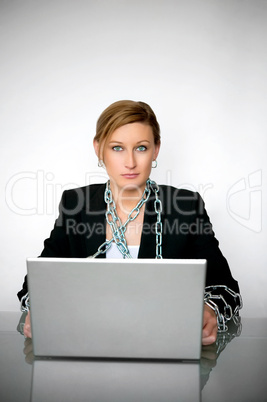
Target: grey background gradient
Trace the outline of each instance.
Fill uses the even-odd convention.
[[[0,180],[2,191],[1,203],[0,300],[1,310],[18,310],[19,306],[16,295],[21,286],[26,270],[25,258],[39,255],[54,223],[61,194],[64,189],[106,180],[105,172],[97,167],[97,161],[92,145],[96,120],[104,108],[114,101],[121,99],[143,100],[151,105],[158,117],[162,132],[162,146],[157,169],[152,170],[152,178],[161,183],[184,187],[198,191],[202,194],[222,250],[230,263],[233,274],[239,281],[244,301],[243,316],[267,316],[266,229],[266,156],[267,30],[267,2],[258,0],[202,0],[177,1],[141,0],[132,1],[112,0],[40,1],[0,0],[0,36],[1,48],[0,79],[1,113],[0,130],[1,140],[0,159],[1,163]]]

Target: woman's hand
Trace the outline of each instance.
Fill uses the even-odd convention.
[[[24,336],[28,338],[32,338],[31,327],[30,315],[30,311],[29,311],[26,316],[25,321],[24,327],[23,332],[24,330]]]
[[[202,345],[209,345],[215,342],[217,337],[218,328],[217,323],[217,318],[215,313],[208,305],[204,304],[203,328],[202,333]]]

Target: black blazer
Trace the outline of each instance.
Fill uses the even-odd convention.
[[[207,270],[206,285],[226,285],[239,294],[238,283],[233,279],[227,262],[219,248],[219,244],[215,236],[202,199],[198,193],[163,185],[159,187],[159,197],[162,202],[162,258],[177,259],[207,259]],[[105,217],[106,205],[104,198],[105,184],[96,184],[63,192],[59,210],[59,214],[49,238],[45,240],[41,257],[60,257],[81,258],[93,255],[106,238],[106,222]],[[145,206],[144,222],[138,258],[155,258],[156,252],[156,239],[155,232],[156,214],[154,206],[155,195],[151,195]],[[23,288],[18,294],[19,300],[27,291],[27,278],[25,277]],[[97,258],[106,258],[104,253]]]

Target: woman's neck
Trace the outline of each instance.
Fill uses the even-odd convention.
[[[111,182],[110,187],[112,194],[113,199],[116,205],[117,210],[122,212],[123,214],[128,215],[136,206],[141,199],[145,188],[139,188],[141,187],[130,189],[132,188],[119,188],[116,186],[112,186]]]

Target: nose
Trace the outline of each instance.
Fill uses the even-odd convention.
[[[136,166],[136,162],[135,157],[133,152],[128,152],[125,160],[125,167],[129,169],[134,169]]]

